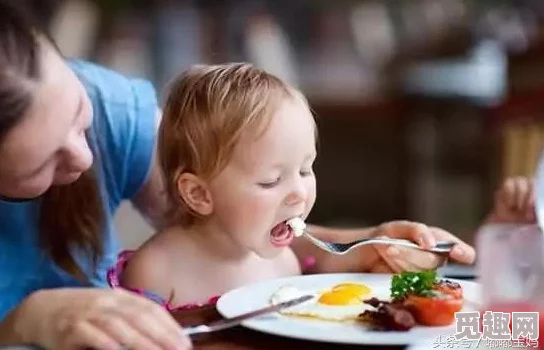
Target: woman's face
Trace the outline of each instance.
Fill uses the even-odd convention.
[[[33,198],[42,195],[51,185],[63,185],[73,182],[92,165],[93,157],[85,137],[85,132],[92,124],[92,108],[88,97],[81,83],[55,50],[44,44],[41,51],[41,81],[32,88],[32,103],[20,121],[7,134],[0,145],[0,195],[5,197],[25,199]]]

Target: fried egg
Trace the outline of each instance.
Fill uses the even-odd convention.
[[[270,304],[276,304],[309,294],[314,296],[311,300],[280,311],[281,315],[311,318],[322,320],[340,322],[354,320],[365,310],[373,308],[362,301],[371,297],[372,292],[371,288],[363,284],[350,282],[337,284],[324,290],[308,290],[289,285],[281,287],[273,293],[270,299]]]

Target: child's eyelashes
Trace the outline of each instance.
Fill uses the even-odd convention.
[[[309,176],[311,176],[313,174],[313,170],[311,169],[307,169],[309,170],[302,170],[300,171],[300,175],[304,177]]]
[[[282,178],[283,177],[279,177],[271,181],[267,181],[258,183],[259,186],[266,189],[272,188],[276,186],[281,182]],[[313,169],[309,168],[311,169],[303,170],[299,171],[299,175],[302,177],[306,177],[314,175],[313,174]]]
[[[272,181],[263,182],[258,184],[261,187],[266,189],[271,188],[275,186],[280,183],[281,178],[279,176],[278,178]]]

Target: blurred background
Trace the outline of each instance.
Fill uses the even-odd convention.
[[[126,74],[152,80],[160,95],[175,74],[195,63],[216,63],[228,61],[249,61],[278,75],[301,89],[309,99],[317,119],[320,137],[319,154],[316,166],[318,197],[309,222],[330,225],[370,225],[397,219],[416,220],[443,227],[473,244],[474,231],[491,208],[494,190],[506,176],[533,174],[543,140],[544,88],[544,0],[369,0],[193,0],[26,0],[18,1],[48,26],[65,56],[95,61]],[[116,217],[125,247],[137,247],[152,231],[126,203]]]

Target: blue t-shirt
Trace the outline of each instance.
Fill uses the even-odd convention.
[[[114,265],[119,248],[115,230],[113,217],[122,200],[132,198],[145,182],[149,173],[156,135],[156,114],[158,106],[155,90],[149,82],[138,79],[130,79],[107,69],[87,62],[73,61],[70,66],[85,86],[92,103],[94,117],[91,132],[92,140],[97,150],[95,157],[106,216],[106,232],[104,232],[104,256],[98,265],[98,269],[92,269],[91,262],[86,256],[77,256],[76,258],[94,286],[106,286],[106,271]],[[32,292],[41,289],[68,286],[81,286],[81,283],[56,265],[38,246],[37,221],[39,210],[39,200],[20,202],[9,202],[0,200],[0,319],[4,318],[8,312]]]

